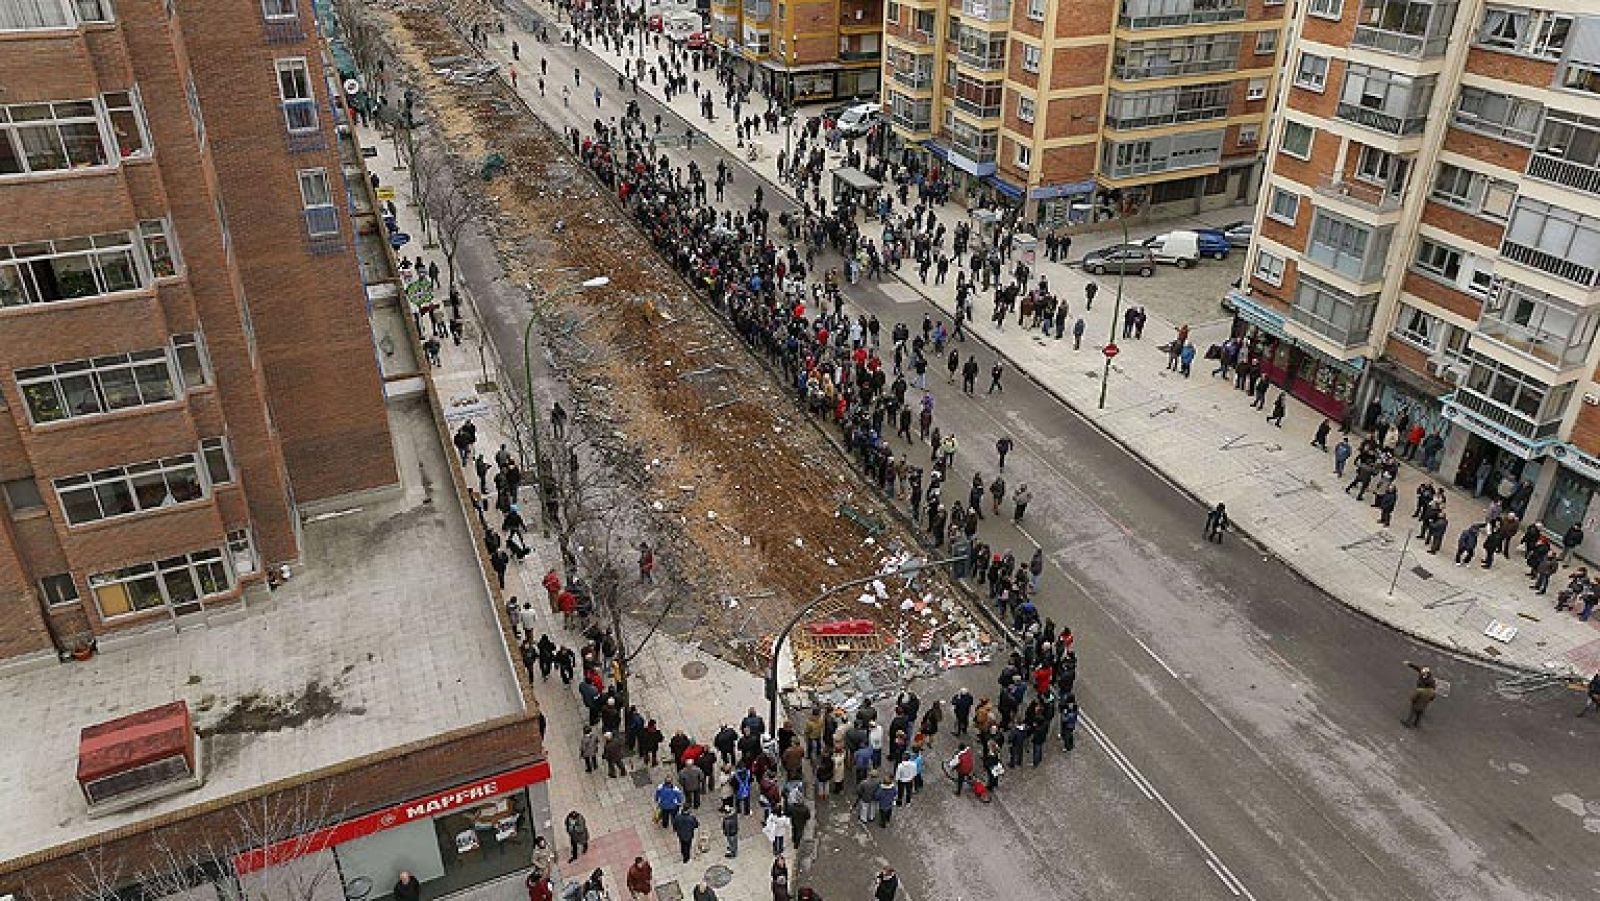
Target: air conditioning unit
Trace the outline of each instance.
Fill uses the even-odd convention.
[[[1582,398],[1584,404],[1591,406],[1600,406],[1600,395],[1590,392],[1586,392]]]
[[[1456,384],[1460,378],[1460,374],[1451,361],[1431,359],[1426,364],[1429,374],[1447,383]]]
[[[123,810],[201,786],[204,780],[200,741],[185,701],[177,701],[84,728],[80,734],[77,780],[92,817]]]

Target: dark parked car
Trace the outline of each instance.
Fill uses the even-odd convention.
[[[1125,245],[1115,245],[1089,253],[1083,258],[1082,265],[1085,271],[1098,275],[1103,275],[1109,272],[1135,272],[1143,277],[1152,276],[1155,270],[1155,261],[1149,248],[1133,244]]]

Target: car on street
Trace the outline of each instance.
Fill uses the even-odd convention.
[[[1150,237],[1142,243],[1150,249],[1157,262],[1173,264],[1180,268],[1189,268],[1203,258],[1226,259],[1232,249],[1221,233],[1210,230],[1178,230]]]
[[[1226,242],[1233,248],[1244,248],[1248,246],[1253,235],[1253,223],[1249,221],[1238,221],[1213,229],[1202,229],[1201,232],[1213,232],[1221,235]]]
[[[1149,248],[1135,244],[1119,244],[1088,253],[1083,259],[1082,266],[1085,271],[1097,275],[1104,275],[1110,272],[1128,273],[1133,272],[1143,277],[1153,276],[1155,268],[1155,260]]]

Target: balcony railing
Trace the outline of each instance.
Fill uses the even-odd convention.
[[[743,9],[745,17],[764,20],[770,18],[772,10],[771,0],[744,0]]]
[[[1393,135],[1404,136],[1419,134],[1426,128],[1427,116],[1399,117],[1359,105],[1341,101],[1337,106],[1336,113],[1337,118],[1371,129]]]
[[[959,110],[982,119],[1000,118],[1002,111],[1002,105],[998,102],[991,104],[985,104],[957,95],[955,99],[955,105]]]
[[[1517,243],[1507,239],[1502,244],[1501,252],[1504,257],[1513,261],[1585,287],[1593,287],[1596,283],[1596,269],[1538,249]]]
[[[881,58],[881,51],[875,48],[873,49],[865,49],[843,50],[839,52],[838,56],[841,61],[849,61],[873,60]]]
[[[1528,176],[1544,181],[1572,188],[1592,194],[1600,195],[1600,169],[1566,160],[1558,157],[1535,153],[1531,156],[1527,171]]]
[[[926,90],[931,88],[933,80],[931,71],[906,71],[892,68],[890,76],[892,81],[901,86],[915,90]]]
[[[1414,58],[1429,58],[1443,54],[1446,47],[1448,35],[1417,35],[1367,26],[1357,25],[1352,42],[1357,45],[1399,56]]]
[[[1365,182],[1353,180],[1342,180],[1326,175],[1313,189],[1324,196],[1335,197],[1373,212],[1392,212],[1400,209],[1404,201],[1403,196],[1396,196],[1381,187]]]
[[[1168,14],[1120,16],[1119,23],[1124,27],[1132,29],[1147,29],[1224,22],[1242,21],[1247,15],[1246,5],[1240,0],[1224,8],[1206,9],[1194,9],[1187,12],[1179,12]]]
[[[927,133],[931,131],[931,113],[927,110],[923,110],[918,113],[908,113],[892,112],[890,118],[891,124],[896,128],[908,133]]]
[[[1114,65],[1113,78],[1127,81],[1213,73],[1233,70],[1239,66],[1236,58],[1227,58],[1178,63],[1169,62],[1158,65],[1131,63]]]
[[[1531,442],[1553,437],[1559,433],[1561,423],[1559,417],[1550,421],[1538,422],[1462,387],[1447,402],[1509,433]]]
[[[1108,112],[1105,117],[1105,124],[1112,129],[1125,130],[1225,118],[1229,112],[1226,106],[1181,110],[1149,115],[1125,117],[1113,112]]]

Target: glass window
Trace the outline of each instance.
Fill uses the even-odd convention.
[[[72,27],[75,23],[67,7],[59,0],[0,0],[0,31],[17,31]]]
[[[65,606],[75,604],[79,601],[79,594],[77,584],[69,572],[44,576],[40,581],[41,595],[49,606],[54,607]]]
[[[1015,161],[1018,167],[1024,169],[1028,168],[1031,164],[1032,148],[1028,145],[1020,143],[1016,143]]]
[[[202,439],[201,448],[211,484],[230,484],[234,479],[231,462],[231,456],[225,436]]]
[[[128,233],[113,233],[90,237],[37,242],[0,248],[0,307],[57,302],[90,297],[144,287],[132,236]]]
[[[1259,140],[1259,125],[1249,124],[1251,125],[1241,125],[1239,128],[1237,142],[1239,146],[1253,146],[1257,144]]]
[[[90,23],[100,23],[111,22],[113,18],[111,0],[73,0],[79,21]]]
[[[1285,259],[1263,248],[1257,251],[1256,265],[1254,273],[1257,277],[1275,286],[1281,286],[1285,269]]]
[[[185,89],[187,105],[196,134],[198,144],[203,148],[206,143],[206,133],[198,90],[191,75],[186,81]]]
[[[294,18],[296,15],[295,0],[262,0],[263,14],[268,19]]]
[[[1303,160],[1310,158],[1314,130],[1311,126],[1292,120],[1286,120],[1280,149],[1286,154]]]
[[[1300,195],[1282,188],[1274,187],[1268,215],[1291,226],[1295,223],[1300,202]]]
[[[1026,44],[1022,44],[1022,67],[1024,71],[1032,73],[1039,73],[1041,55],[1041,49],[1036,46]]]
[[[299,170],[299,182],[308,234],[314,238],[338,233],[338,222],[325,169]]]
[[[1328,66],[1328,58],[1305,51],[1301,51],[1294,81],[1297,86],[1320,92],[1325,88]]]
[[[176,396],[174,374],[166,352],[160,349],[105,356],[19,370],[15,374],[32,423],[42,424],[130,407],[171,401]]]
[[[1026,122],[1033,122],[1035,118],[1035,102],[1032,98],[1019,95],[1017,103],[1017,115],[1020,120]]]
[[[1455,283],[1461,274],[1463,252],[1428,238],[1421,238],[1418,244],[1418,251],[1415,261],[1415,268],[1451,283]]]
[[[199,333],[183,333],[172,336],[172,345],[183,383],[186,389],[208,384],[208,361],[204,351],[203,339]]]
[[[1459,127],[1484,133],[1530,147],[1536,140],[1543,109],[1542,105],[1536,102],[1512,97],[1470,86],[1463,86],[1453,123]]]
[[[1254,52],[1258,55],[1267,55],[1275,53],[1278,45],[1278,32],[1274,30],[1266,30],[1255,33]]]
[[[259,571],[260,565],[253,543],[253,537],[249,528],[232,529],[227,532],[227,545],[234,572],[242,575]]]
[[[142,110],[136,88],[127,91],[106,93],[101,96],[112,128],[112,135],[121,158],[139,157],[149,152]]]
[[[1423,348],[1431,352],[1438,349],[1440,336],[1443,330],[1443,322],[1436,317],[1408,305],[1400,304],[1394,334],[1407,342]]]
[[[309,69],[304,58],[276,60],[276,66],[279,94],[283,106],[287,127],[290,132],[302,132],[315,130],[317,126],[316,103],[311,84]]]
[[[206,549],[149,563],[144,563],[90,576],[89,582],[103,618],[110,618],[169,605],[177,613],[189,612],[180,608],[191,606],[207,597],[228,591],[232,586],[232,576],[220,549]]]
[[[76,525],[153,510],[201,499],[206,495],[193,453],[155,461],[105,469],[88,474],[56,479],[54,483],[67,522]]]
[[[145,220],[140,223],[140,233],[147,261],[155,278],[171,277],[177,274],[178,263],[170,232],[169,223],[165,220]]]
[[[1477,35],[1477,43],[1484,47],[1548,59],[1560,59],[1572,32],[1573,20],[1571,16],[1543,10],[1489,6],[1485,11],[1484,18]]]
[[[15,175],[104,166],[111,161],[102,135],[96,101],[82,100],[11,105],[0,108],[0,175]]]
[[[1338,19],[1341,15],[1344,0],[1309,0],[1308,12],[1312,15],[1333,19]]]
[[[36,482],[32,477],[28,477],[4,482],[0,484],[4,491],[8,506],[13,513],[21,513],[37,510],[43,507],[43,501]]]

